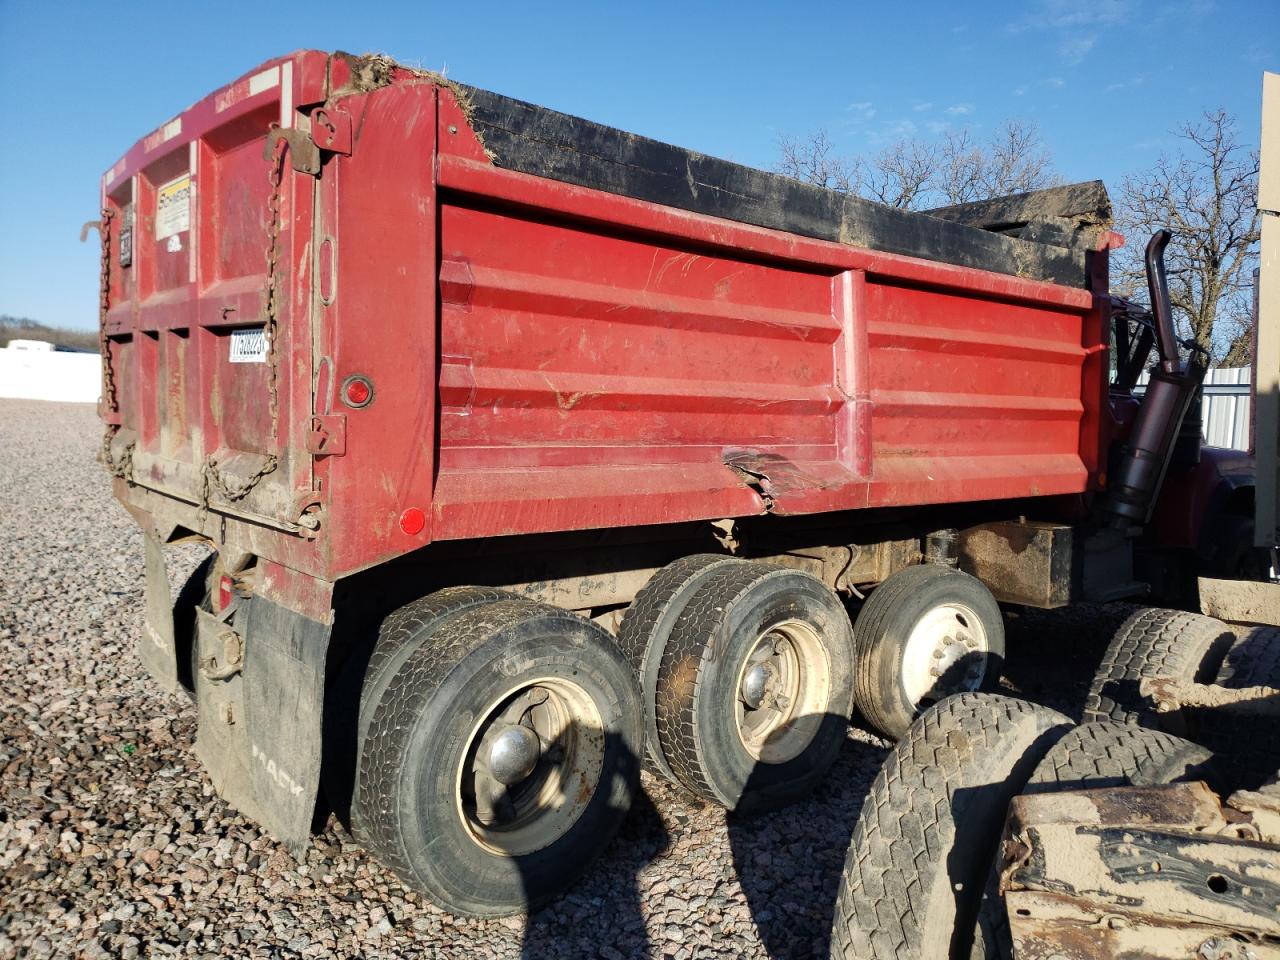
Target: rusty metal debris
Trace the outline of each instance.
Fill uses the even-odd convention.
[[[1224,808],[1205,784],[1199,782],[1156,787],[1135,787],[1022,796],[1012,802],[1000,858],[1001,880],[1016,957],[1032,960],[1102,958],[1221,958],[1264,960],[1280,957],[1280,845],[1240,837],[1239,824],[1249,816],[1238,809]]]

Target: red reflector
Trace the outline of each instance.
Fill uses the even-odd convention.
[[[343,399],[346,404],[352,407],[363,407],[371,401],[373,392],[371,382],[366,378],[359,375],[347,378],[343,386]]]
[[[425,514],[420,508],[408,508],[401,515],[399,519],[399,526],[405,534],[412,536],[421,532],[425,526]]]
[[[217,609],[219,612],[226,609],[232,603],[234,582],[230,576],[224,575],[219,579],[218,598],[218,604]]]

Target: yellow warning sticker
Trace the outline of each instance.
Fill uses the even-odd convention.
[[[191,175],[185,175],[159,187],[157,192],[155,224],[157,240],[162,240],[187,230],[190,226],[190,210],[192,190]]]

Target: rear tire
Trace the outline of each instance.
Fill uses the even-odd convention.
[[[1166,733],[1111,721],[1095,721],[1075,727],[1052,748],[1031,776],[1023,793],[1040,793],[1122,786],[1147,786],[1206,779],[1212,786],[1218,783],[1212,752],[1197,744]]]
[[[756,563],[740,563],[718,568],[695,590],[673,628],[662,657],[656,688],[656,720],[661,749],[679,783],[694,794],[733,810],[758,811],[779,806],[808,793],[827,771],[844,742],[852,705],[852,629],[841,601],[824,583],[803,572]]]
[[[673,782],[678,782],[662,750],[657,726],[656,707],[658,676],[662,660],[672,629],[698,587],[714,572],[726,566],[744,562],[735,558],[712,554],[698,554],[681,558],[666,566],[651,578],[624,614],[617,635],[617,643],[631,664],[639,682],[646,723],[645,766]]]
[[[846,960],[966,956],[970,948],[977,912],[1009,804],[1055,741],[1068,729],[1068,718],[1048,708],[993,694],[975,693],[950,697],[922,712],[885,761],[862,808],[845,863],[832,933],[832,956]]]
[[[1142,608],[1127,619],[1112,638],[1087,696],[1083,717],[1086,722],[1106,719],[1149,727],[1178,726],[1167,716],[1161,721],[1152,704],[1139,694],[1141,678],[1163,677],[1177,680],[1212,683],[1234,636],[1223,622],[1199,614],[1155,608]],[[1175,733],[1184,733],[1185,729],[1173,729]]]
[[[366,745],[375,710],[400,667],[422,642],[427,642],[450,619],[467,610],[502,600],[516,600],[513,594],[491,588],[460,586],[443,589],[398,608],[385,618],[379,628],[377,640],[360,677],[360,658],[350,659],[342,683],[353,692],[359,691],[354,760],[348,758],[343,766],[347,778],[360,769],[360,758]],[[350,807],[351,830],[359,835],[365,829],[360,820],[364,807],[354,802]],[[351,796],[357,795],[358,772],[354,781],[347,780]],[[339,794],[345,792],[334,787],[333,792]]]
[[[886,736],[895,740],[904,735],[919,712],[933,702],[953,694],[989,689],[999,680],[1005,649],[1003,616],[992,594],[979,580],[963,572],[941,565],[923,564],[898,571],[877,587],[859,613],[855,626],[856,659],[855,680],[855,705],[866,720]]]
[[[530,910],[553,898],[579,875],[607,845],[625,817],[637,788],[642,729],[639,697],[629,667],[602,627],[566,611],[514,597],[471,606],[427,627],[402,620],[410,653],[393,668],[376,703],[360,754],[354,804],[359,838],[409,885],[454,914],[489,917]]]

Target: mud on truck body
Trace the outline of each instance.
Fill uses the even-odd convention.
[[[1099,182],[920,214],[899,211],[663,144],[373,58],[305,51],[271,61],[199,102],[136,144],[102,179],[103,460],[146,539],[147,602],[140,659],[166,689],[189,688],[199,709],[198,752],[223,797],[300,853],[314,824],[334,811],[407,882],[456,912],[498,915],[552,896],[602,848],[627,811],[642,766],[731,809],[769,808],[802,793],[826,772],[854,710],[893,738],[928,701],[995,683],[1004,646],[999,602],[1043,607],[1143,593],[1134,558],[1202,371],[1180,353],[1160,297],[1160,237],[1150,247],[1155,317],[1108,295],[1109,203]],[[194,539],[217,549],[180,590],[170,591],[165,547]],[[1131,388],[1154,342],[1161,360],[1141,402]],[[1187,555],[1207,524],[1193,505]],[[867,599],[852,623],[845,601]]]

